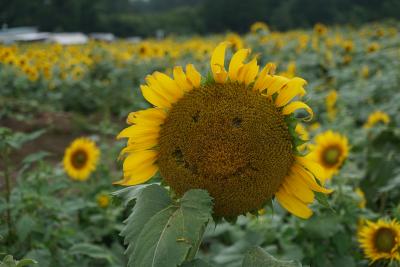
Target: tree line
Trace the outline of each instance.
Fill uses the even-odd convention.
[[[284,30],[311,26],[318,22],[328,24],[350,24],[355,25],[367,22],[391,18],[392,19],[400,19],[400,1],[394,0],[253,0],[112,0],[0,0],[0,25],[9,27],[22,26],[36,26],[42,31],[72,31],[95,32],[111,32],[119,36],[152,36],[158,30],[163,30],[167,33],[178,34],[203,34],[216,32],[233,31],[241,33],[247,31],[252,23],[256,21],[264,21],[274,29],[279,30]]]

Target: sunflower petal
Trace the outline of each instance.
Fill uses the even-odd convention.
[[[228,74],[231,81],[237,81],[237,75],[239,70],[242,65],[243,67],[243,62],[247,57],[249,55],[250,51],[249,49],[240,49],[233,55],[229,65],[229,72]]]
[[[278,107],[284,106],[285,105],[289,102],[295,97],[299,95],[299,96],[303,96],[305,93],[305,91],[303,87],[306,83],[306,81],[300,78],[295,78],[291,79],[287,84],[280,92],[278,96],[275,101],[275,105]]]
[[[304,219],[308,219],[313,213],[311,209],[304,203],[286,191],[285,189],[281,188],[275,195],[279,203],[287,210],[294,215]]]
[[[145,166],[152,165],[155,161],[157,159],[158,153],[157,151],[151,150],[144,150],[142,151],[138,151],[134,153],[129,154],[125,159],[123,164],[123,168],[124,172],[127,172],[132,171],[139,168],[139,169]]]
[[[248,69],[244,78],[244,82],[247,87],[250,83],[254,82],[254,80],[257,75],[259,70],[259,66],[257,63],[257,61],[255,57],[254,59],[247,64],[246,63]]]
[[[326,172],[325,171],[322,166],[306,157],[296,157],[296,161],[303,166],[317,178],[323,183],[324,183],[327,178]]]
[[[224,66],[225,62],[225,51],[228,44],[228,42],[221,42],[215,49],[212,55],[211,60],[211,71],[212,71],[215,82],[220,83],[224,83],[226,79],[227,75],[227,73]]]
[[[165,97],[161,95],[152,88],[146,85],[141,85],[140,87],[144,98],[150,103],[155,106],[161,108],[169,108],[171,107],[171,103]]]
[[[155,175],[159,168],[155,165],[151,165],[143,168],[134,173],[133,172],[129,173],[124,173],[124,179],[123,179],[119,181],[113,183],[125,186],[129,186],[136,185],[144,183],[150,179]]]
[[[175,66],[173,70],[173,75],[176,82],[185,92],[190,91],[192,88],[193,90],[193,85],[188,81],[187,77],[184,72],[182,67],[180,66]]]
[[[284,115],[288,115],[299,109],[304,109],[308,112],[310,116],[305,120],[309,121],[312,120],[313,116],[313,112],[311,108],[306,104],[303,102],[299,101],[295,101],[290,103],[283,108],[282,113]]]
[[[186,67],[186,74],[189,81],[190,81],[194,88],[199,88],[201,83],[201,75],[196,69],[193,64],[188,64]]]

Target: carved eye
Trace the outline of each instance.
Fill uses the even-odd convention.
[[[240,127],[242,122],[242,119],[238,117],[234,117],[236,118],[233,118],[232,123],[233,126],[236,127]]]

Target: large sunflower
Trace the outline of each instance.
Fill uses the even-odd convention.
[[[326,174],[326,178],[331,178],[335,174],[336,174],[343,164],[344,160],[348,157],[349,149],[348,141],[346,137],[338,133],[329,130],[320,134],[315,137],[316,144],[309,145],[311,152],[306,156],[311,160],[318,162],[324,169]]]
[[[394,220],[390,221],[378,220],[376,223],[369,221],[359,229],[358,234],[358,239],[361,247],[364,251],[364,253],[368,259],[370,259],[372,262],[383,259],[392,260],[400,260],[400,224]]]
[[[299,109],[304,109],[312,115],[311,107],[300,101],[290,101],[297,96],[302,96],[306,93],[302,86],[307,82],[300,78],[289,79],[281,76],[273,75],[274,64],[267,64],[260,72],[256,59],[244,63],[250,52],[248,49],[239,49],[232,57],[229,64],[229,71],[225,69],[225,51],[228,43],[219,43],[211,56],[211,66],[212,78],[205,80],[192,64],[186,65],[186,74],[180,66],[173,68],[173,79],[162,73],[156,72],[146,77],[147,85],[141,85],[143,97],[156,107],[130,113],[126,121],[132,125],[121,132],[117,138],[128,138],[127,146],[121,153],[126,156],[123,166],[124,178],[117,183],[123,185],[134,185],[146,182],[159,171],[166,183],[180,196],[188,190],[195,188],[206,189],[215,200],[214,212],[216,216],[232,217],[251,211],[256,211],[274,196],[288,211],[302,218],[310,217],[312,212],[308,205],[314,201],[314,191],[326,193],[331,191],[319,186],[314,177],[325,179],[323,169],[316,163],[297,154],[295,144],[295,133],[292,113]]]
[[[77,180],[83,181],[88,179],[91,173],[95,170],[98,160],[100,152],[98,148],[95,143],[91,140],[87,138],[82,137],[74,140],[71,144],[65,151],[63,162],[64,168],[67,173],[72,179]]]

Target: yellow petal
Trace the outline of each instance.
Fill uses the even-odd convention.
[[[176,97],[170,92],[161,87],[155,76],[151,75],[147,75],[145,79],[147,83],[150,88],[161,96],[163,96],[169,103],[173,103],[176,102]]]
[[[287,177],[286,177],[284,182],[282,186],[284,186],[286,190],[295,196],[299,199],[306,203],[312,203],[314,199],[314,195],[313,191],[311,191],[307,185],[307,184],[297,177],[292,174]]]
[[[163,89],[162,90],[169,92],[167,93],[172,96],[174,101],[175,102],[180,99],[183,95],[183,90],[179,87],[177,83],[167,75],[163,73],[159,72],[155,72],[153,75],[158,82],[159,86]]]
[[[281,76],[274,75],[273,77],[272,75],[272,79],[268,79],[266,80],[267,96],[270,96],[278,92],[288,84],[290,80],[288,78]]]
[[[263,90],[267,89],[267,85],[266,83],[268,78],[273,78],[272,71],[273,73],[276,67],[275,64],[271,63],[269,63],[265,65],[265,66],[259,74],[255,83],[253,87],[253,90],[262,92]]]
[[[306,82],[306,81],[300,78],[292,78],[287,84],[280,92],[278,96],[275,101],[275,105],[278,107],[284,106],[285,105],[289,102],[295,97],[299,95],[299,96],[303,96],[305,93],[305,91],[303,87]]]
[[[113,183],[126,186],[129,186],[136,185],[144,183],[150,179],[155,175],[158,170],[158,166],[154,165],[149,165],[151,166],[146,166],[145,168],[141,168],[138,172],[134,173],[124,173],[124,179],[116,182]]]
[[[333,190],[324,188],[317,183],[312,175],[308,171],[304,169],[305,168],[297,163],[295,163],[292,168],[293,168],[293,172],[298,175],[298,177],[302,179],[309,187],[312,190],[316,192],[320,192],[325,194],[329,194],[333,192]]]
[[[169,108],[171,107],[171,103],[161,95],[157,93],[154,89],[149,87],[150,86],[142,85],[140,87],[143,95],[146,100],[150,103],[157,107],[164,108]]]
[[[252,61],[245,65],[248,65],[248,69],[244,78],[244,82],[247,87],[250,83],[254,82],[254,80],[258,73],[259,69],[259,67],[257,63],[257,60],[254,58]]]
[[[317,178],[323,183],[327,178],[326,173],[323,168],[323,167],[314,161],[311,160],[306,157],[296,157],[296,161],[303,166]]]
[[[117,139],[124,138],[129,138],[134,137],[145,136],[150,134],[157,133],[160,131],[160,126],[147,126],[137,125],[133,125],[124,129],[118,134]]]
[[[148,166],[153,164],[157,158],[158,152],[153,150],[144,150],[142,151],[138,151],[134,153],[129,154],[125,159],[123,164],[123,168],[124,172],[134,171],[136,169],[141,168],[144,166]]]
[[[304,109],[308,112],[310,116],[306,119],[308,121],[312,119],[313,117],[313,112],[311,108],[306,104],[303,102],[299,101],[295,101],[290,103],[283,108],[282,113],[283,115],[287,115],[290,114],[299,109]]]
[[[240,49],[233,55],[229,65],[229,72],[228,74],[231,81],[237,81],[237,75],[239,70],[242,65],[243,67],[243,62],[247,57],[249,55],[250,51],[249,49]]]
[[[186,67],[186,74],[189,81],[190,81],[194,88],[199,88],[201,83],[201,75],[196,69],[193,64],[188,64]]]
[[[228,42],[221,42],[215,49],[212,55],[211,60],[211,71],[212,71],[215,82],[220,83],[224,83],[226,79],[227,75],[227,73],[224,66],[225,62],[225,51],[228,44]]]
[[[142,123],[148,125],[159,125],[163,123],[166,117],[166,114],[164,110],[159,108],[148,108],[150,109],[142,110],[138,111],[129,113],[128,117],[127,118],[127,123],[130,124],[140,124]]]
[[[194,88],[193,87],[191,83],[188,80],[181,66],[175,66],[173,70],[173,75],[176,82],[184,91],[189,91]]]
[[[275,195],[280,204],[287,210],[294,215],[304,219],[308,219],[312,214],[313,213],[311,209],[307,207],[307,205],[292,195],[287,192],[282,187]]]

